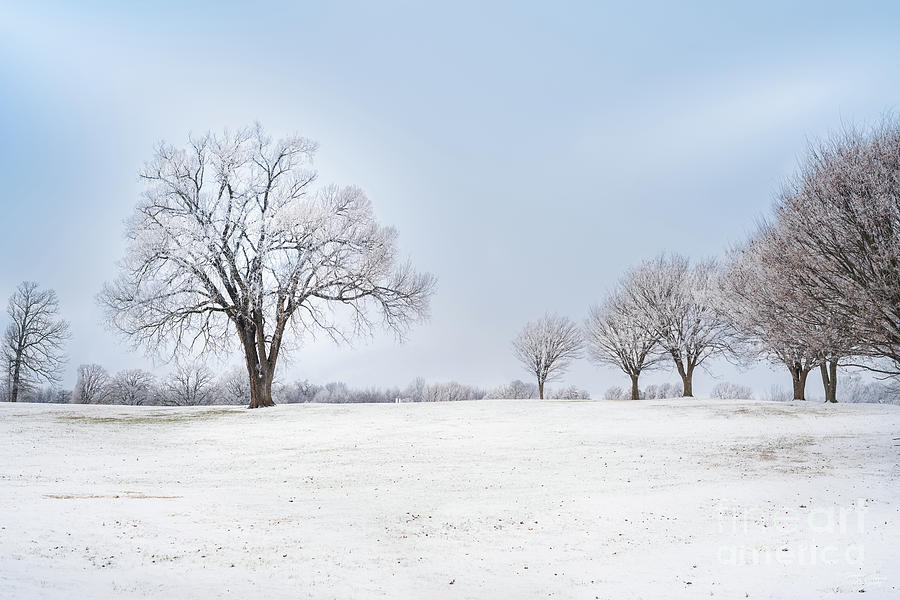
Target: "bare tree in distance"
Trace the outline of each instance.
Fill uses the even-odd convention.
[[[399,257],[396,230],[377,224],[369,198],[358,187],[314,186],[317,174],[310,168],[317,144],[298,135],[275,141],[260,126],[191,139],[186,149],[160,144],[152,160],[140,172],[146,187],[127,228],[129,246],[118,278],[105,286],[100,298],[112,323],[133,340],[151,350],[184,347],[206,351],[223,350],[236,340],[243,351],[251,393],[249,408],[273,405],[271,391],[278,361],[291,334],[323,332],[337,341],[374,330],[378,321],[401,337],[412,324],[425,320],[436,279],[416,271]]]
[[[683,390],[683,383],[679,382],[680,383],[672,383],[650,384],[641,393],[641,397],[644,399],[666,399],[679,397]]]
[[[424,398],[425,390],[427,383],[424,377],[419,376],[415,378],[406,388],[403,393],[406,400],[413,402],[422,402]]]
[[[422,391],[422,402],[446,402],[481,399],[484,397],[485,393],[483,390],[454,382],[426,384]]]
[[[52,289],[41,290],[36,282],[22,282],[10,298],[7,309],[10,321],[3,338],[2,356],[8,381],[8,400],[16,403],[20,392],[42,381],[53,384],[59,382],[59,374],[65,362],[63,347],[70,335],[69,324],[58,317],[59,309],[56,293]]]
[[[238,367],[234,367],[225,373],[220,377],[218,386],[222,395],[221,401],[225,404],[243,404],[251,394],[249,383],[245,369]]]
[[[721,315],[718,288],[719,267],[714,260],[708,260],[692,265],[688,258],[678,255],[661,255],[645,262],[626,276],[623,286],[635,306],[640,308],[645,327],[657,335],[661,346],[672,358],[683,383],[683,397],[692,397],[693,372],[711,356],[731,352],[730,328]]]
[[[619,368],[631,379],[631,400],[640,400],[639,377],[642,371],[652,368],[662,360],[663,355],[655,351],[659,342],[659,337],[655,329],[648,327],[646,320],[641,318],[641,311],[634,303],[632,296],[621,285],[599,305],[592,306],[585,324],[585,335],[589,355],[594,362]]]
[[[183,406],[204,405],[214,403],[216,390],[214,383],[214,376],[207,366],[201,363],[176,363],[175,367],[167,378],[164,386],[166,391],[165,402],[170,405]]]
[[[624,400],[629,397],[625,390],[619,386],[611,386],[605,390],[603,398],[606,400]]]
[[[549,394],[548,394],[551,399],[567,400],[590,400],[591,396],[590,392],[573,385],[562,389],[556,390],[551,390]]]
[[[287,403],[306,403],[311,402],[322,387],[307,380],[298,380],[293,383],[284,387],[281,392]]]
[[[125,405],[143,405],[148,403],[152,398],[156,381],[153,374],[140,369],[130,369],[118,372],[109,382],[108,393],[111,403]]]
[[[485,397],[487,399],[534,399],[539,397],[539,389],[535,383],[527,383],[520,380],[514,380],[511,382],[487,391]]]
[[[72,395],[72,402],[76,404],[104,404],[109,402],[110,398],[109,394],[110,390],[109,386],[111,381],[108,373],[101,365],[95,364],[85,364],[78,367],[76,385]]]
[[[581,357],[582,345],[582,336],[578,327],[568,318],[549,313],[536,321],[528,322],[513,342],[514,355],[536,378],[540,399],[544,399],[544,388],[546,383],[559,377],[565,372],[573,361]]]
[[[748,400],[753,399],[753,390],[748,386],[726,382],[720,382],[714,386],[710,394],[711,398],[730,400]]]

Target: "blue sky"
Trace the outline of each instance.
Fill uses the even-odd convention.
[[[900,11],[895,3],[698,3],[680,7],[672,3],[299,3],[252,8],[229,3],[0,3],[0,296],[6,297],[25,278],[56,289],[73,330],[66,386],[72,386],[77,364],[97,361],[112,371],[150,363],[104,327],[94,297],[123,252],[122,224],[141,190],[135,174],[158,140],[182,143],[189,133],[260,122],[275,134],[295,131],[319,141],[320,181],[359,184],[370,196],[382,221],[398,226],[403,250],[440,278],[431,323],[416,330],[402,347],[387,335],[340,348],[324,340],[308,340],[281,371],[282,379],[343,380],[355,385],[402,385],[416,376],[491,385],[526,376],[511,357],[509,341],[523,323],[550,309],[580,320],[626,268],[665,249],[699,257],[718,255],[748,232],[766,210],[781,179],[792,170],[809,140],[848,123],[866,123],[897,107],[900,90]],[[582,360],[566,380],[597,393],[625,378]],[[717,362],[712,374],[764,390],[785,377],[763,368],[744,373]],[[700,372],[694,389],[707,392],[717,380]],[[678,380],[675,372],[659,372],[646,381]],[[820,381],[810,381],[810,393],[820,394]]]

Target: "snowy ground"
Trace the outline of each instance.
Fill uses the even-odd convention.
[[[796,598],[900,596],[900,440],[900,406],[670,400],[637,402],[491,401],[420,405],[290,405],[269,409],[0,405],[0,598],[375,598],[745,598]]]

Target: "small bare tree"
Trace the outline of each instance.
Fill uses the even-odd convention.
[[[642,371],[650,369],[663,359],[663,355],[655,351],[658,345],[659,337],[655,330],[648,327],[645,319],[641,319],[641,313],[628,292],[621,286],[608,296],[601,305],[591,307],[589,316],[585,324],[585,333],[589,355],[595,363],[616,366],[631,378],[631,399],[636,400],[640,399],[639,377]]]
[[[578,327],[568,318],[552,314],[547,314],[542,318],[527,324],[513,342],[514,353],[517,359],[536,377],[540,399],[544,399],[544,387],[547,382],[555,379],[564,373],[573,361],[581,357],[582,345],[582,336]]]
[[[85,364],[78,367],[76,386],[73,392],[72,398],[72,402],[76,404],[104,404],[110,401],[109,391],[110,379],[108,372],[101,366],[96,364]]]
[[[152,396],[155,384],[155,378],[153,374],[140,369],[130,369],[118,372],[109,382],[108,391],[110,402],[114,404],[131,405],[143,405],[149,403]]]
[[[168,377],[164,386],[166,391],[165,402],[170,405],[181,406],[206,405],[214,402],[216,391],[213,374],[203,363],[177,363],[173,371]]]
[[[406,388],[403,392],[404,400],[410,402],[423,402],[424,393],[427,383],[424,377],[416,377]]]
[[[126,230],[130,242],[118,279],[106,286],[100,298],[112,323],[132,339],[150,349],[187,347],[204,351],[223,350],[238,341],[245,360],[251,394],[249,408],[272,405],[272,382],[291,333],[324,332],[336,340],[345,340],[354,334],[374,331],[373,311],[387,328],[401,336],[411,325],[425,318],[435,281],[431,275],[418,273],[398,254],[396,230],[377,223],[370,202],[360,188],[329,186],[314,189],[316,174],[310,167],[317,144],[298,135],[275,141],[258,126],[231,133],[193,138],[184,150],[163,144],[140,174],[146,187]]]
[[[718,296],[718,283],[719,271],[717,263],[711,260],[692,265],[686,257],[661,255],[644,263],[626,277],[624,287],[634,305],[640,308],[644,327],[655,333],[661,346],[672,358],[683,383],[683,397],[692,397],[692,380],[695,369],[703,364],[710,356],[730,352],[732,343],[729,326],[720,313],[720,300]]]
[[[59,374],[65,362],[63,347],[70,335],[68,323],[58,317],[58,299],[53,289],[41,290],[35,282],[22,282],[9,300],[7,311],[10,321],[3,338],[2,358],[8,385],[8,401],[17,402],[21,391],[28,389],[40,382],[59,383]]]

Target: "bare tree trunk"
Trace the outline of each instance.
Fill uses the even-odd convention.
[[[274,406],[275,404],[272,398],[271,392],[274,376],[274,370],[266,373],[263,385],[263,395],[261,398],[261,402],[260,406]]]
[[[836,395],[837,379],[837,361],[833,360],[831,361],[824,361],[820,365],[820,369],[822,376],[825,393],[825,403],[837,403]]]
[[[632,374],[630,375],[632,384],[631,395],[631,400],[640,400],[640,392],[638,382],[639,375]]]
[[[837,403],[836,395],[837,387],[837,368],[838,364],[837,361],[832,361],[829,365],[831,381],[831,402]]]
[[[693,366],[689,365],[686,369],[680,356],[674,352],[671,352],[679,374],[683,382],[683,397],[692,397],[692,380]]]
[[[264,407],[275,406],[271,396],[271,386],[275,369],[268,370],[265,362],[260,359],[255,341],[253,328],[249,328],[241,334],[245,355],[245,360],[249,378],[251,396],[248,408],[254,409]]]
[[[693,366],[689,365],[686,370],[682,372],[683,388],[683,397],[693,397],[692,388],[692,384]]]
[[[544,382],[540,380],[538,381],[539,393],[539,397],[542,401],[544,398]]]
[[[793,399],[798,400],[805,401],[805,388],[809,370],[796,365],[792,365],[788,367],[792,375],[793,389]]]
[[[275,405],[271,397],[271,384],[267,377],[263,376],[255,376],[251,374],[250,379],[251,400],[248,408],[257,408],[273,406]]]
[[[9,402],[17,402],[17,399],[19,391],[20,371],[21,359],[17,356],[14,362],[14,368],[12,378],[12,384]]]
[[[271,373],[267,373],[263,368],[255,368],[249,372],[251,397],[248,408],[257,408],[275,406],[271,396],[271,389],[273,377]]]

